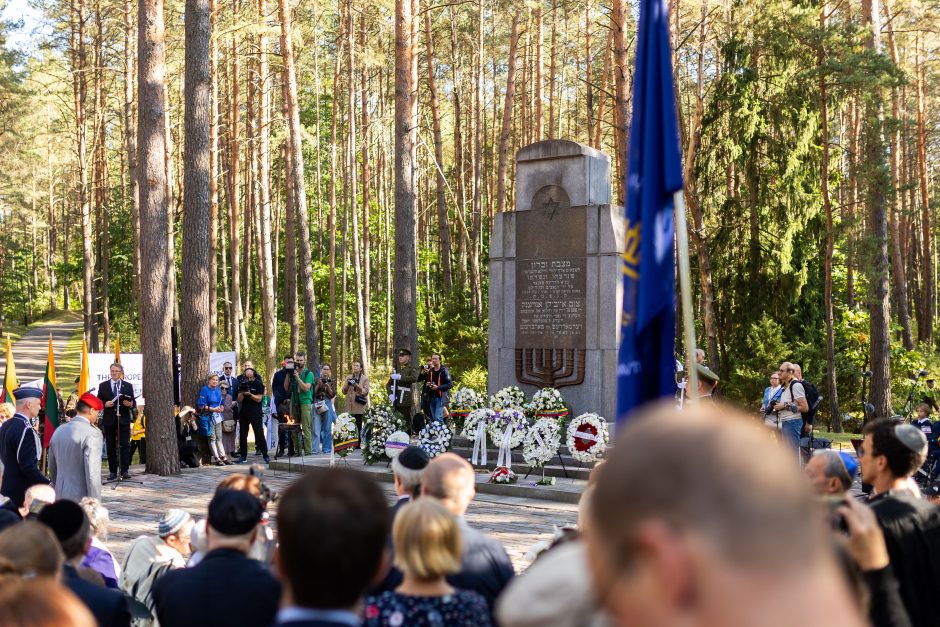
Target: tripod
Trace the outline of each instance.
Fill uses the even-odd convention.
[[[904,419],[909,421],[914,405],[914,392],[919,380],[927,374],[927,370],[921,370],[913,377],[905,403],[900,412]]]
[[[863,422],[867,422],[874,418],[875,408],[868,400],[867,392],[869,391],[870,385],[870,379],[873,373],[869,370],[867,370],[862,373],[863,379],[861,390],[861,401],[863,412]]]

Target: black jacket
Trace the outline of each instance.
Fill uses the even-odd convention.
[[[919,499],[907,492],[893,490],[872,498],[871,506],[884,533],[892,569],[899,583],[901,596],[912,624],[916,627],[934,627],[937,623],[936,595],[940,587],[940,509],[924,499]]]
[[[112,407],[104,407],[102,412],[101,427],[111,427],[116,425],[119,417],[121,425],[130,425],[132,422],[132,415],[131,408],[125,406],[119,401]],[[103,403],[110,401],[114,398],[112,387],[112,381],[109,379],[100,384],[98,389],[97,396]],[[132,400],[134,406],[136,406],[136,399],[134,399],[134,390],[132,384],[124,380],[120,380],[120,395],[130,397],[130,399],[121,399],[124,400]]]
[[[100,627],[120,627],[129,626],[131,618],[125,597],[122,593],[102,587],[81,579],[74,567],[67,564],[64,568],[63,584],[73,592],[92,613]]]
[[[504,547],[496,540],[471,527],[461,518],[459,522],[463,543],[463,549],[461,569],[459,573],[447,577],[447,582],[455,588],[474,591],[482,595],[486,600],[491,612],[496,599],[515,574],[510,558]]]
[[[42,450],[38,435],[29,424],[28,419],[21,414],[16,414],[0,427],[0,460],[4,468],[0,490],[0,494],[7,497],[18,507],[23,504],[25,492],[30,486],[43,483],[48,484],[49,480],[40,472],[38,465],[38,454]]]
[[[275,621],[281,594],[280,585],[267,566],[234,549],[216,549],[206,554],[201,562],[194,567],[169,572],[154,583],[153,597],[157,617],[161,625],[169,627],[209,627],[214,626],[267,627]]]

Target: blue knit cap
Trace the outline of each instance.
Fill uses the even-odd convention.
[[[159,537],[164,538],[178,532],[192,517],[186,512],[179,509],[170,509],[164,515],[159,522]]]

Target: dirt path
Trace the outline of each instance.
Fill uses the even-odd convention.
[[[52,336],[55,357],[57,365],[64,360],[64,352],[69,339],[83,326],[80,318],[76,320],[65,322],[54,322],[34,327],[13,344],[13,354],[18,378],[21,384],[27,384],[37,379],[41,379],[45,373],[48,350],[48,339]],[[0,350],[0,373],[4,372],[6,364],[5,351]],[[67,389],[71,382],[59,381],[59,389]]]

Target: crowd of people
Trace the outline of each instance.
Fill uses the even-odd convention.
[[[450,452],[431,459],[420,447],[407,447],[392,462],[395,498],[391,504],[370,476],[345,468],[323,468],[299,477],[278,499],[256,474],[230,474],[218,486],[205,511],[193,512],[184,502],[153,522],[152,532],[133,541],[119,561],[108,547],[108,516],[99,499],[38,482],[11,496],[4,476],[4,501],[0,514],[0,624],[25,626],[158,624],[167,625],[358,625],[398,627],[403,625],[544,626],[617,625],[713,625],[925,627],[936,624],[934,593],[940,586],[940,514],[934,494],[915,494],[909,480],[927,458],[927,437],[919,426],[886,418],[868,422],[858,456],[827,450],[816,451],[801,473],[789,450],[737,409],[704,402],[679,412],[667,407],[651,408],[622,427],[606,461],[596,465],[580,503],[577,526],[565,530],[518,575],[505,548],[467,519],[475,498],[476,475],[468,461]],[[0,432],[0,441],[23,430],[10,421],[22,420],[34,402],[24,398]],[[872,493],[864,497],[854,490],[858,471]]]

